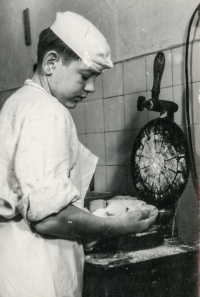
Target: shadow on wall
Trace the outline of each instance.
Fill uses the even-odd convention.
[[[16,89],[8,90],[4,91],[0,93],[0,110],[1,110],[6,100],[15,92],[20,88],[14,88]]]

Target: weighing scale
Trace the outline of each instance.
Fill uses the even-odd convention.
[[[137,104],[138,111],[142,111],[145,108],[150,111],[156,111],[160,113],[160,117],[149,122],[142,128],[135,140],[132,151],[131,162],[131,173],[134,186],[138,194],[138,198],[157,207],[159,211],[159,214],[155,224],[146,232],[116,237],[102,239],[95,245],[94,252],[135,251],[155,247],[163,243],[165,237],[172,237],[176,235],[175,222],[175,210],[176,202],[183,192],[187,183],[190,169],[189,154],[189,149],[186,137],[182,130],[174,121],[174,114],[178,109],[178,105],[171,101],[159,100],[160,86],[162,76],[165,64],[164,52],[158,52],[154,61],[154,79],[152,91],[152,98],[148,100],[143,96],[139,96]]]

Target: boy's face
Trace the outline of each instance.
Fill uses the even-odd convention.
[[[81,60],[75,60],[67,64],[64,64],[61,58],[56,62],[56,66],[52,72],[51,76],[47,77],[49,85],[52,95],[58,99],[65,107],[70,108],[76,108],[77,103],[85,99],[88,93],[94,92],[95,88],[95,80],[98,74],[83,64]]]

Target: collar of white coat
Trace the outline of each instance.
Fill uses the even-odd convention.
[[[48,93],[43,87],[38,84],[34,82],[30,79],[27,79],[24,83],[24,85],[32,86],[38,89],[42,92],[48,94]]]

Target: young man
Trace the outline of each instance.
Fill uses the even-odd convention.
[[[97,162],[97,157],[79,143],[74,123],[67,108],[75,108],[77,103],[85,99],[87,94],[95,91],[95,79],[103,70],[112,67],[110,56],[110,49],[104,37],[92,24],[82,17],[70,12],[57,14],[56,20],[52,27],[43,31],[40,35],[38,47],[38,64],[32,80],[27,80],[24,86],[7,100],[1,112],[0,119],[0,220],[0,263],[0,297],[81,297],[84,259],[83,244],[99,240],[99,238],[144,231],[154,223],[157,215],[157,211],[146,210],[127,213],[115,219],[110,219],[95,217],[83,209],[83,201]]]

